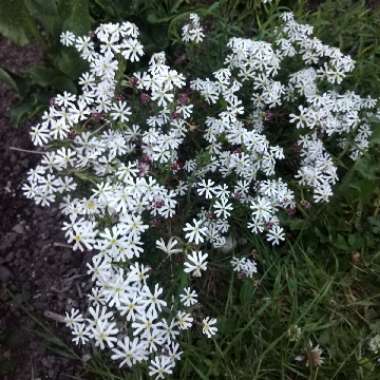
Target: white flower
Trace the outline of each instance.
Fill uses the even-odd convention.
[[[144,52],[143,51],[143,47],[139,41],[133,38],[129,38],[124,40],[120,47],[121,49],[121,53],[125,59],[132,61],[130,62],[135,62],[139,61],[141,56],[143,56]]]
[[[214,203],[213,208],[214,206],[216,216],[219,217],[223,217],[221,218],[226,219],[230,216],[231,212],[233,209],[232,205],[229,202],[228,204],[228,199],[222,198]]]
[[[145,311],[148,316],[153,318],[157,318],[159,312],[161,312],[163,307],[166,307],[167,302],[158,298],[163,294],[163,289],[159,287],[159,285],[155,283],[154,291],[153,293],[148,286],[144,286],[142,290],[144,292],[143,297],[144,298],[140,301],[140,305],[147,309]]]
[[[131,108],[127,106],[127,102],[119,101],[115,103],[112,106],[110,114],[113,120],[117,120],[123,122],[128,122],[129,118],[129,117],[132,113]]]
[[[87,343],[90,339],[92,337],[89,328],[86,324],[82,323],[76,323],[72,328],[72,333],[74,337],[73,340],[77,345],[81,344],[83,345]]]
[[[112,349],[113,355],[110,357],[114,360],[121,360],[119,367],[123,367],[125,365],[131,367],[138,362],[148,359],[148,353],[146,349],[146,343],[143,341],[135,337],[132,341],[129,337],[125,336],[122,340],[117,342],[117,347]]]
[[[234,271],[242,274],[249,278],[250,278],[254,277],[252,276],[257,273],[257,265],[255,261],[251,259],[245,257],[241,258],[233,257],[231,260],[231,264],[233,268]]]
[[[198,15],[194,13],[190,13],[189,18],[190,18],[190,22],[189,24],[185,24],[182,28],[182,40],[187,43],[190,42],[198,43],[202,42],[205,36],[203,29],[203,28],[200,24],[200,19]]]
[[[317,367],[321,366],[324,362],[325,358],[322,357],[323,351],[320,347],[319,344],[313,347],[312,343],[313,342],[309,341],[307,350],[306,355],[306,366]]]
[[[185,237],[189,243],[195,242],[193,243],[198,244],[205,242],[204,241],[204,239],[207,234],[207,227],[203,227],[203,222],[204,221],[200,220],[193,219],[193,223],[194,225],[189,224],[191,223],[186,223],[185,227],[182,229],[186,232]]]
[[[179,311],[176,317],[178,326],[181,330],[185,330],[190,329],[193,323],[193,318],[190,314],[185,312]]]
[[[378,354],[380,351],[380,334],[378,334],[376,335],[370,339],[368,344],[370,351],[374,353],[374,354]]]
[[[190,307],[194,305],[198,302],[197,298],[197,294],[195,290],[193,290],[189,287],[187,287],[183,289],[183,293],[180,295],[180,299],[183,304],[188,307]]]
[[[65,318],[65,322],[67,326],[73,328],[74,325],[79,324],[84,321],[83,315],[76,309],[71,309],[70,312],[66,312]]]
[[[172,343],[168,348],[168,355],[171,359],[174,362],[180,359],[183,353],[184,352],[180,351],[180,345],[177,343]]]
[[[66,235],[68,243],[74,243],[73,250],[78,250],[82,251],[85,249],[90,250],[94,247],[95,241],[96,231],[93,223],[89,222],[79,222],[73,225],[71,230],[67,231]]]
[[[216,334],[218,330],[216,326],[217,322],[217,321],[215,318],[207,317],[202,320],[202,333],[208,337],[209,338],[210,338]]]
[[[149,367],[149,376],[155,377],[155,380],[162,379],[164,379],[167,375],[171,375],[173,372],[173,366],[174,364],[172,360],[169,356],[161,355],[160,355],[151,360]]]
[[[70,31],[64,31],[66,32],[62,32],[60,36],[60,41],[62,45],[67,46],[73,46],[75,41],[75,34]]]
[[[126,316],[126,320],[128,321],[132,321],[132,322],[136,321],[136,318],[139,317],[143,316],[144,312],[144,307],[140,306],[141,299],[138,295],[136,290],[136,292],[129,292],[125,294],[122,296],[119,308],[118,308],[121,316]]]
[[[47,144],[50,140],[50,134],[48,126],[46,123],[40,123],[42,124],[37,124],[32,127],[31,130],[30,134],[34,145],[39,146],[43,146]]]
[[[273,225],[268,231],[267,236],[267,241],[271,242],[273,244],[271,245],[276,245],[280,244],[280,241],[284,241],[285,239],[285,235],[284,230],[281,226],[277,225]]]
[[[252,211],[252,217],[256,220],[261,220],[265,222],[269,222],[272,216],[274,211],[271,202],[267,198],[263,197],[257,197],[257,198],[251,201],[250,208]]]
[[[185,270],[184,268],[185,273],[190,273],[195,277],[201,277],[201,271],[206,271],[208,262],[207,263],[208,254],[206,253],[203,254],[201,251],[192,251],[191,255],[187,255],[187,260],[184,265],[185,265]]]
[[[169,256],[171,256],[182,252],[182,248],[178,248],[178,241],[173,237],[171,237],[167,243],[161,238],[160,239],[156,241],[156,247],[160,250],[165,253]]]
[[[215,191],[214,188],[215,182],[209,179],[207,181],[203,180],[199,183],[197,191],[197,192],[201,197],[204,193],[206,199],[212,199],[215,193],[213,192]]]
[[[100,348],[102,351],[107,346],[111,349],[115,344],[117,340],[116,336],[119,331],[116,326],[116,323],[111,321],[107,319],[101,319],[97,318],[90,326],[91,330],[91,335],[95,341],[95,346]]]

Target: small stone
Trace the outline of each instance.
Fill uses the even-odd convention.
[[[19,223],[12,228],[12,231],[18,234],[23,234],[25,231],[23,223],[21,223],[23,222]]]

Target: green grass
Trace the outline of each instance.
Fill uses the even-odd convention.
[[[266,270],[260,277],[256,286],[246,282],[240,285],[236,283],[231,287],[221,322],[220,337],[214,341],[214,346],[206,346],[202,350],[202,343],[190,344],[187,349],[180,378],[191,379],[195,370],[192,364],[196,363],[197,370],[203,374],[202,378],[249,379],[344,379],[348,378],[361,379],[377,379],[380,372],[371,372],[372,366],[366,367],[360,363],[367,363],[366,342],[370,329],[376,327],[376,314],[374,310],[379,303],[379,283],[375,272],[379,270],[379,254],[368,262],[357,267],[348,264],[350,269],[345,269],[347,263],[342,261],[332,252],[308,252],[300,247],[289,246],[287,254],[279,256],[277,252],[263,250],[259,251],[260,260]],[[321,344],[324,351],[325,363],[321,368],[306,367],[293,359],[305,350],[309,340]],[[302,329],[302,336],[298,342],[291,342],[288,335],[288,329],[295,325]],[[346,254],[346,262],[352,258]]]

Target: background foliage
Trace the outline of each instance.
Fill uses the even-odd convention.
[[[380,379],[380,369],[375,356],[368,351],[368,339],[380,331],[380,180],[379,153],[380,129],[376,126],[370,151],[352,167],[350,162],[338,159],[341,180],[333,200],[328,205],[308,207],[300,202],[296,215],[287,219],[289,234],[287,243],[280,248],[270,249],[259,238],[247,235],[247,245],[260,264],[260,273],[254,281],[236,279],[223,263],[204,280],[202,297],[214,315],[220,318],[220,335],[210,342],[189,337],[184,341],[185,353],[176,377],[182,379]],[[78,33],[86,33],[101,22],[128,20],[135,22],[141,28],[144,45],[149,53],[167,49],[174,66],[190,75],[202,75],[221,66],[227,40],[232,36],[247,36],[270,39],[273,28],[278,22],[278,12],[291,9],[299,20],[313,24],[318,38],[352,55],[357,62],[357,68],[347,81],[347,88],[352,88],[364,95],[380,96],[380,11],[362,0],[329,0],[321,2],[301,0],[273,1],[272,5],[263,6],[260,0],[134,0],[0,0],[0,33],[22,45],[35,40],[44,47],[44,62],[17,77],[0,66],[0,78],[17,90],[20,101],[10,112],[15,127],[43,110],[51,96],[64,89],[76,92],[75,82],[84,65],[73,50],[60,47],[58,34],[68,29]],[[208,31],[208,42],[198,50],[184,49],[178,42],[181,23],[190,11],[199,12]],[[95,354],[95,358],[83,366],[83,373],[93,379],[125,379],[142,378],[142,374],[127,374],[111,367],[104,357]],[[320,367],[307,366],[293,359],[304,352],[310,340],[323,348],[325,363]],[[78,355],[42,326],[41,332],[51,347],[79,360]],[[299,342],[289,340],[288,329],[295,325],[303,329]]]

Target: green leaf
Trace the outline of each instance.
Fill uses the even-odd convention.
[[[87,66],[86,64],[73,49],[63,49],[55,58],[55,63],[58,68],[66,75],[75,81],[80,75],[80,74],[86,70]]]
[[[380,144],[380,125],[376,119],[376,124],[374,128],[373,127],[373,132],[370,138],[370,142],[373,144]]]
[[[344,251],[350,249],[349,245],[348,245],[346,240],[342,235],[338,234],[336,240],[332,242],[333,246],[334,246],[339,249],[344,250]]]
[[[56,69],[50,68],[40,65],[39,66],[35,66],[27,72],[32,81],[36,84],[42,87],[52,88],[60,91],[67,90],[71,92],[76,93],[77,90],[75,85],[71,79]]]
[[[172,15],[164,17],[159,17],[154,13],[150,13],[149,15],[148,13],[147,20],[148,22],[153,24],[164,23],[168,22],[174,18],[175,18],[175,15]]]
[[[69,30],[79,35],[83,35],[87,33],[91,30],[91,25],[92,21],[89,10],[89,0],[61,0],[59,4],[59,11],[60,17],[64,19],[62,27],[62,31]]]
[[[34,10],[36,12],[41,12],[40,16],[46,17],[47,16],[57,16],[58,14],[57,1],[55,0],[26,0],[26,4],[30,10]]]
[[[19,89],[15,81],[8,72],[3,69],[0,66],[0,82],[4,82],[5,83],[13,89],[19,94]]]
[[[95,184],[95,185],[97,184],[96,180],[96,176],[92,175],[89,173],[77,171],[75,171],[74,170],[73,175],[77,177],[81,180],[85,182],[89,182]]]
[[[361,248],[364,244],[364,240],[362,236],[358,234],[350,234],[348,238],[348,242],[352,248],[353,249],[357,249]]]
[[[102,8],[103,11],[113,16],[115,15],[115,11],[114,10],[113,5],[110,1],[106,0],[95,0],[95,2],[98,6]]]
[[[365,179],[370,180],[377,180],[378,177],[377,174],[378,167],[374,165],[371,165],[371,162],[366,159],[366,157],[362,157],[356,164],[356,169],[359,174]]]
[[[17,127],[21,124],[22,120],[23,120],[36,109],[37,103],[36,99],[37,98],[33,97],[15,106],[13,106],[10,112],[10,116],[12,124],[13,124]]]
[[[30,42],[34,38],[39,37],[39,34],[36,23],[30,14],[25,4],[25,0],[0,0],[0,33],[14,42],[20,45],[24,45]]]
[[[252,303],[254,298],[254,289],[252,285],[252,282],[248,280],[245,280],[242,285],[240,291],[240,295],[239,293],[240,300],[243,305],[248,305]]]
[[[309,227],[309,225],[308,221],[300,218],[289,218],[287,222],[288,225],[290,229],[294,231],[301,230],[305,228]]]
[[[31,15],[42,25],[44,29],[50,36],[55,37],[60,31],[61,20],[58,14],[57,1],[55,0],[25,0],[25,3]]]
[[[208,380],[208,376],[203,373],[199,368],[199,366],[195,366],[189,359],[189,362],[192,367],[199,377],[200,379],[204,380]]]

